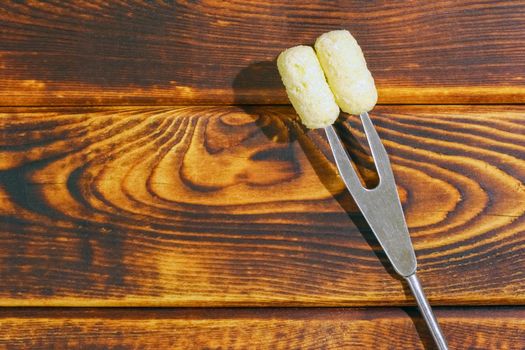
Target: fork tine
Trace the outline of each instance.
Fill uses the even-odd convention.
[[[342,178],[347,188],[354,197],[359,196],[365,190],[358,177],[352,164],[351,163],[342,143],[332,125],[328,125],[325,129],[326,134],[335,158],[336,164]]]
[[[377,171],[379,176],[380,182],[378,187],[384,184],[394,181],[394,179],[390,162],[388,155],[372,122],[367,112],[363,112],[360,116],[367,140],[370,147],[371,151]]]

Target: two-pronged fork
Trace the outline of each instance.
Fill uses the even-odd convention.
[[[325,130],[340,174],[346,186],[378,240],[397,273],[405,278],[413,294],[436,343],[440,350],[448,349],[447,343],[425,295],[420,282],[416,274],[417,262],[405,220],[388,155],[366,111],[360,115],[363,126],[371,151],[379,177],[379,183],[373,190],[363,187],[335,130],[332,125],[326,126]]]

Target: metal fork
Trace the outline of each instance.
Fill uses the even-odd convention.
[[[416,300],[422,314],[439,349],[448,350],[448,345],[429,304],[416,273],[417,264],[415,254],[408,231],[388,155],[366,111],[360,115],[363,126],[379,176],[379,184],[373,190],[363,187],[333,126],[327,126],[325,130],[340,174],[346,186],[378,240],[397,273],[405,278]]]

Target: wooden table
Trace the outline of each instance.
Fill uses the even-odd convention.
[[[347,27],[359,40],[379,89],[379,104],[371,115],[389,152],[419,262],[420,276],[452,349],[525,349],[525,1],[287,1],[212,1],[82,2],[5,1],[0,10],[0,348],[225,349],[432,349],[431,339],[403,282],[396,277],[338,177],[323,134],[302,128],[288,103],[274,64],[280,50],[298,44],[311,44],[321,32]],[[374,181],[374,171],[357,118],[342,115],[339,128],[366,182]]]

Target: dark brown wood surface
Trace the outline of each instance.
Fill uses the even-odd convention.
[[[50,309],[4,310],[0,312],[0,347],[8,349],[163,349],[419,349],[429,350],[433,348],[431,339],[416,311],[412,309],[404,310],[395,308],[347,309],[281,309],[105,309]],[[437,308],[436,313],[448,338],[451,349],[484,350],[488,349],[509,350],[522,350],[525,336],[525,310],[521,308],[495,308],[441,309]]]
[[[525,62],[525,1],[271,1],[19,1],[0,2],[0,349],[91,348],[140,349],[434,349],[428,332],[414,307],[398,308],[414,304],[406,286],[395,274],[339,178],[323,133],[302,128],[288,104],[275,64],[277,54],[289,46],[312,43],[324,31],[348,28],[361,44],[379,90],[379,104],[371,114],[390,155],[419,264],[420,277],[432,304],[435,309],[452,349],[525,349]],[[338,127],[365,184],[372,187],[378,180],[357,118],[343,115]],[[306,306],[302,308],[211,308],[218,306]],[[135,306],[208,307],[147,309]],[[75,306],[125,306],[130,308],[79,308]],[[31,306],[65,306],[61,308],[35,308]]]
[[[350,29],[363,48],[379,89],[379,103],[520,103],[525,101],[525,56],[522,51],[525,40],[525,1],[434,1],[418,0],[404,3],[387,1],[266,1],[73,1],[3,1],[0,5],[0,105],[143,104],[173,104],[288,103],[273,61],[280,50],[299,44],[311,44],[322,32],[343,28]]]
[[[304,132],[290,107],[225,107],[15,108],[4,108],[0,117],[0,292],[0,305],[114,306],[119,305],[207,306],[258,305],[403,305],[413,303],[405,286],[396,278],[336,173],[324,135],[318,131]],[[427,294],[434,305],[517,304],[525,303],[525,186],[525,106],[378,106],[371,115],[390,155]],[[375,178],[356,117],[341,117],[346,122],[338,127],[368,183]]]

